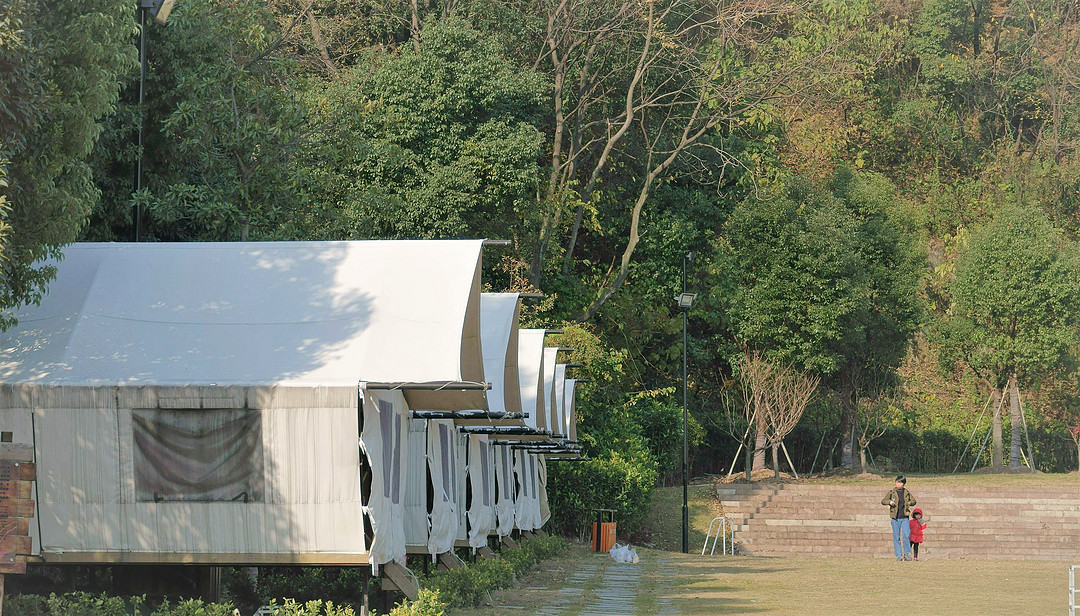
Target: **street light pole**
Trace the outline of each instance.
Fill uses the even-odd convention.
[[[143,173],[144,143],[143,139],[147,113],[145,103],[145,94],[147,63],[147,16],[152,17],[155,22],[164,25],[176,0],[138,0],[139,39],[139,57],[140,69],[138,99],[139,120],[137,135],[137,156],[135,177],[134,236],[134,242],[140,242],[141,218],[141,209],[138,201],[139,193],[142,189]]]
[[[139,120],[137,135],[137,153],[135,187],[136,199],[134,209],[134,242],[140,242],[141,212],[138,200],[142,189],[143,137],[145,118],[145,89],[147,62],[147,15],[152,4],[141,1],[138,9],[139,25],[139,55],[140,69],[138,110]]]
[[[689,524],[688,507],[688,426],[687,381],[687,314],[693,302],[695,295],[687,293],[687,271],[688,263],[692,263],[695,254],[691,252],[684,255],[682,278],[682,292],[679,303],[682,310],[683,331],[682,358],[683,422],[683,456],[682,460],[683,480],[682,535],[682,553],[688,553],[688,528]]]

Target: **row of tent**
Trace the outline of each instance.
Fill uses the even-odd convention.
[[[482,240],[132,244],[112,243],[69,245],[42,302],[16,311],[18,325],[0,335],[0,433],[5,441],[31,444],[37,468],[32,553],[46,563],[136,563],[361,565],[404,564],[406,553],[441,554],[462,546],[485,547],[490,538],[539,529],[547,522],[547,467],[555,459],[581,459],[576,437],[575,385],[556,349],[545,346],[545,330],[518,329],[519,295],[481,292]]]

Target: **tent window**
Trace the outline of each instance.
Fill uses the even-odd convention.
[[[482,504],[486,507],[491,505],[490,484],[490,471],[491,459],[488,444],[483,442],[479,442],[480,450],[482,490]]]
[[[260,412],[246,409],[134,409],[132,416],[136,494],[138,501],[226,501],[261,502],[264,497],[263,481],[264,469]]]
[[[535,456],[529,455],[529,482],[531,486],[531,496],[534,500],[538,497],[536,484],[537,480],[536,464],[536,460]]]
[[[401,474],[400,470],[401,458],[400,454],[402,437],[401,421],[395,416],[392,403],[382,400],[378,400],[378,404],[383,457],[382,464],[383,486],[384,498],[388,499],[394,504],[400,504],[400,494]]]
[[[513,476],[511,466],[510,455],[506,447],[502,447],[500,456],[502,463],[502,477],[504,490],[506,494],[510,495],[511,500],[513,497]]]
[[[443,502],[450,502],[452,500],[450,496],[452,471],[453,444],[450,439],[449,430],[447,426],[439,424],[439,433],[441,448]]]

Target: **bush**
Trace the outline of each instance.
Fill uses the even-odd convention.
[[[559,554],[566,549],[566,542],[561,537],[551,536],[525,540],[519,548],[503,550],[500,559],[485,560],[459,569],[438,571],[423,579],[420,594],[416,601],[406,602],[391,611],[390,616],[442,616],[449,607],[472,607],[480,604],[490,591],[514,586],[517,577],[541,561]],[[4,614],[8,616],[129,616],[146,612],[145,597],[119,597],[81,592],[73,592],[60,595],[14,595],[4,598]],[[356,609],[324,599],[299,600],[288,598],[279,604],[272,599],[267,603],[280,607],[280,616],[355,616]],[[314,593],[321,586],[323,590],[339,592],[352,580],[351,575],[360,569],[340,570],[333,574],[312,568],[292,571],[297,582],[295,590]],[[173,603],[166,601],[150,612],[148,616],[233,616],[233,603],[207,603],[196,598]],[[290,577],[288,570],[280,570],[276,583],[282,583]]]
[[[503,550],[499,559],[482,560],[462,568],[437,571],[421,580],[422,586],[436,592],[439,598],[449,607],[476,607],[485,599],[490,591],[512,587],[516,582],[517,577],[545,559],[558,555],[566,548],[566,542],[560,537],[550,536],[530,539],[522,542],[519,548]]]
[[[447,605],[442,599],[438,590],[427,589],[421,588],[417,601],[409,601],[405,602],[391,610],[388,616],[445,616]]]
[[[362,592],[365,567],[286,567],[282,568],[261,568],[257,591],[260,604],[265,604],[274,599],[290,598],[302,603],[318,600],[330,601],[339,605],[360,605],[363,599]],[[230,592],[244,594],[242,584],[229,585]]]
[[[613,450],[586,462],[551,464],[549,468],[548,495],[552,517],[550,523],[553,532],[570,536],[587,537],[591,534],[591,523],[595,517],[592,510],[602,508],[616,510],[620,533],[626,535],[637,532],[648,514],[652,493],[657,481],[656,463],[640,443],[627,442],[622,450]]]

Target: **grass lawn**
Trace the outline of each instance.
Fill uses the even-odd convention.
[[[956,559],[902,563],[889,559],[829,557],[800,557],[700,556],[701,547],[709,521],[721,512],[711,484],[689,487],[690,554],[681,554],[682,487],[658,488],[642,540],[655,545],[656,549],[638,547],[642,562],[637,565],[616,564],[605,554],[593,554],[587,545],[575,545],[566,556],[542,563],[536,571],[525,575],[516,589],[493,593],[490,606],[453,612],[453,616],[472,614],[491,616],[533,614],[554,603],[561,608],[550,612],[569,616],[605,609],[601,600],[605,573],[614,568],[636,568],[641,578],[630,613],[646,615],[677,613],[692,616],[730,614],[857,616],[896,612],[921,616],[1066,614],[1068,606],[1068,564],[1063,562],[966,560]],[[909,485],[1050,486],[1080,486],[1080,474],[1061,475],[995,475],[909,476]],[[811,481],[888,487],[891,478],[847,477]],[[577,573],[578,581],[572,587],[568,580]],[[582,570],[593,572],[583,578]]]
[[[645,616],[668,613],[698,616],[731,614],[857,616],[890,613],[901,596],[905,602],[901,613],[922,616],[1000,616],[1060,614],[1067,613],[1068,564],[1060,562],[957,560],[899,562],[889,559],[826,557],[816,558],[724,557],[640,549],[641,564],[616,564],[605,554],[594,554],[585,545],[576,545],[566,556],[546,562],[522,579],[517,589],[492,593],[492,605],[453,612],[451,616],[499,616],[533,614],[561,600],[559,614],[574,616],[604,608],[600,598],[604,572],[610,568],[637,568],[642,577],[631,612]],[[583,567],[596,567],[596,573],[586,580],[572,596],[560,591],[568,588],[567,579]]]

